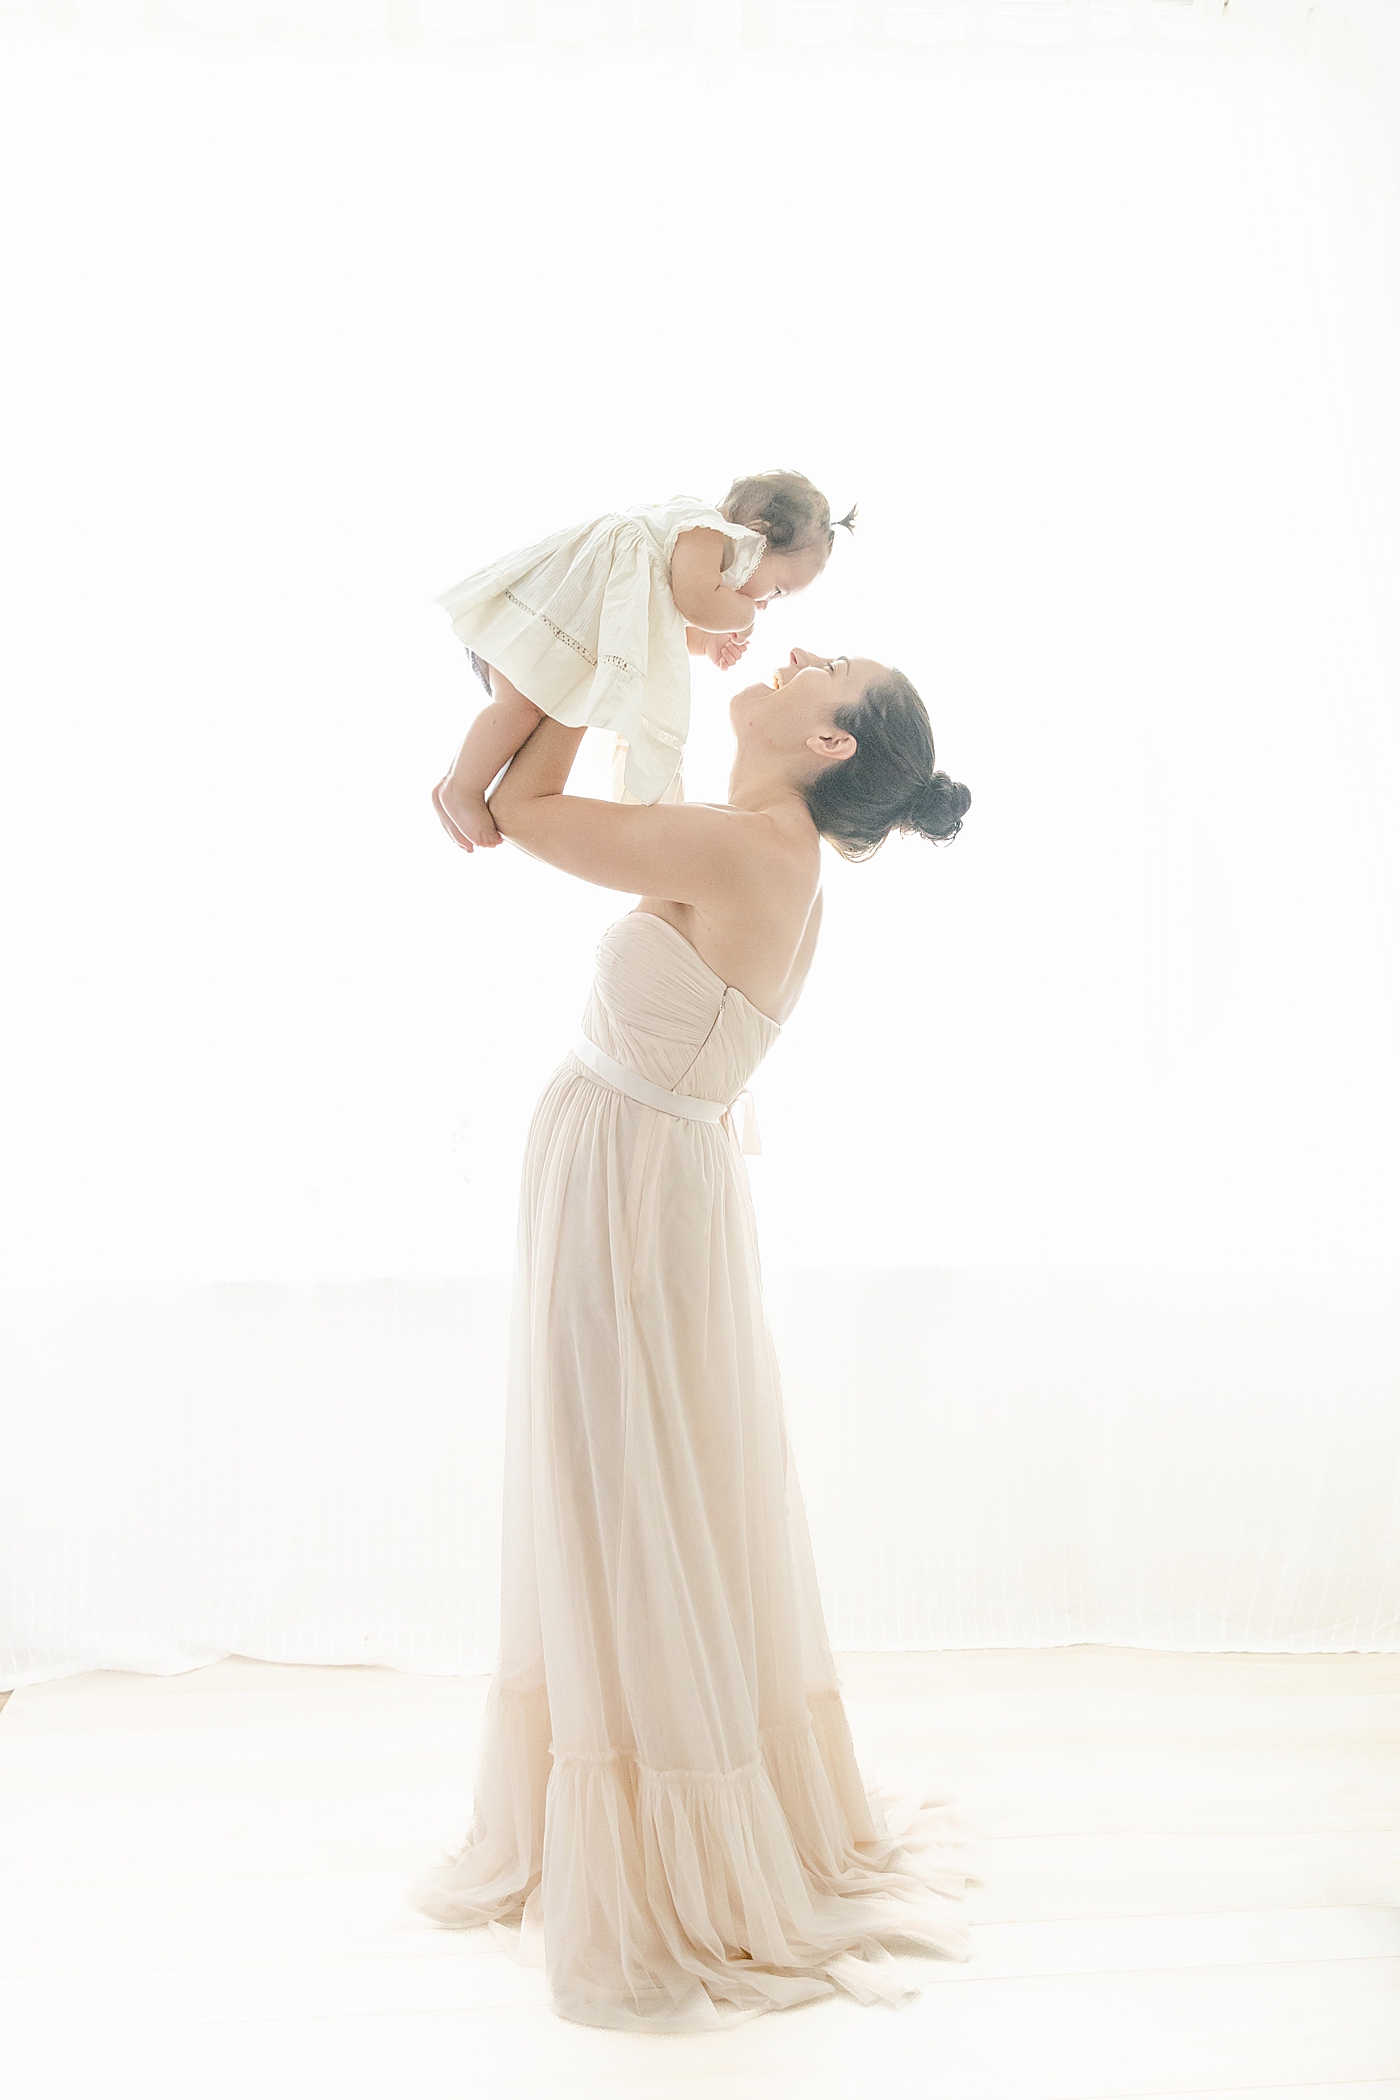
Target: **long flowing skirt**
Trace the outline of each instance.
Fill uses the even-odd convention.
[[[640,1109],[568,1061],[547,1088],[533,1122],[524,1172],[509,1400],[501,1660],[490,1693],[470,1838],[422,1901],[444,1923],[508,1927],[523,1959],[543,1954],[557,2011],[584,2024],[669,2030],[705,2028],[843,1988],[862,1999],[901,1997],[910,1983],[885,1943],[903,1939],[958,1959],[967,1951],[955,1908],[963,1889],[949,1820],[927,1800],[883,1805],[860,1781],[824,1625],[809,1538],[785,1428],[777,1366],[763,1315],[755,1227],[745,1172],[726,1130]]]

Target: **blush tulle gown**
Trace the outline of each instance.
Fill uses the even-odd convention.
[[[884,1942],[906,1938],[956,1959],[966,1952],[957,1912],[963,1875],[940,1854],[949,1828],[917,1800],[889,1816],[860,1781],[829,1648],[763,1308],[750,1191],[730,1123],[696,1121],[641,1102],[570,1055],[547,1086],[534,1117],[524,1167],[508,1406],[501,1652],[488,1703],[470,1837],[419,1902],[445,1924],[507,1927],[519,1959],[544,1959],[556,2011],[586,2025],[668,2031],[706,2029],[843,1988],[862,2000],[905,1996],[910,1982]],[[622,1072],[692,1102],[732,1103],[780,1029],[714,973],[669,922],[638,911],[604,935],[583,1035]]]

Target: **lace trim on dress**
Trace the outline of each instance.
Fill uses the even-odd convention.
[[[533,619],[540,621],[558,641],[573,651],[586,662],[596,669],[600,660],[594,657],[582,642],[562,628],[548,616],[527,604],[514,592],[507,588],[502,592],[505,598]],[[610,652],[601,658],[601,663],[632,677],[639,677],[639,672],[627,660]]]
[[[508,600],[531,617],[541,621],[560,642],[571,649],[591,665],[596,666],[596,660],[582,643],[559,626],[547,616],[530,607],[512,591],[507,588],[502,593]]]

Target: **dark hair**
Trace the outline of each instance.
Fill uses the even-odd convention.
[[[736,479],[719,508],[729,522],[746,525],[762,533],[774,550],[801,549],[813,544],[829,550],[834,543],[835,531],[826,497],[804,476],[788,469]],[[835,523],[853,533],[856,516],[856,506]]]
[[[834,724],[856,738],[857,750],[847,761],[826,767],[804,790],[808,808],[819,831],[846,860],[864,860],[875,852],[892,830],[917,833],[938,843],[949,843],[957,834],[971,800],[969,789],[935,767],[934,741],[927,713],[915,688],[901,672],[893,669],[884,681],[867,687],[859,699],[836,708]]]

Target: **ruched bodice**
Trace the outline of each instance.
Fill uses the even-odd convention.
[[[600,1050],[643,1078],[688,1098],[729,1103],[740,1093],[780,1033],[780,1027],[706,965],[692,944],[668,921],[639,910],[611,925],[599,945],[595,981],[584,1016],[584,1033]]]

